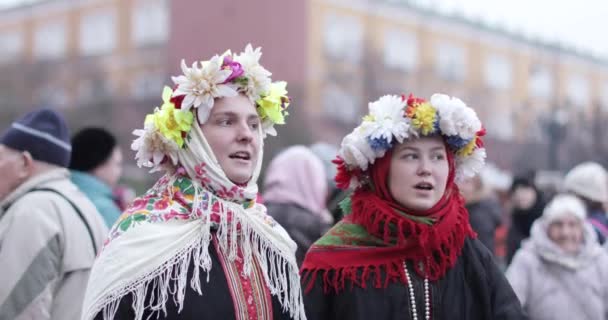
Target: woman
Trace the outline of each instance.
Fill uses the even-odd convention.
[[[311,244],[323,235],[331,225],[333,218],[325,206],[328,190],[323,162],[309,149],[303,146],[292,146],[278,154],[271,162],[268,168],[264,186],[265,191],[263,197],[269,214],[276,219],[279,224],[283,226],[298,245],[296,256],[298,264],[302,263],[305,254]]]
[[[557,195],[545,208],[542,217],[533,224],[530,239],[525,241],[522,247],[516,254],[511,265],[507,271],[507,277],[531,320],[553,320],[570,319],[593,320],[608,319],[608,255],[597,242],[593,228],[585,220],[585,209],[583,203],[573,195]]]
[[[493,261],[491,253],[477,240],[469,224],[467,211],[454,181],[477,173],[483,165],[485,154],[481,138],[484,132],[475,112],[458,99],[435,94],[429,102],[413,97],[385,96],[370,104],[370,114],[364,117],[363,123],[343,139],[339,158],[335,161],[339,167],[336,180],[342,188],[354,187],[354,193],[341,205],[347,215],[323,237],[314,244],[307,254],[302,269],[307,315],[311,319],[524,319],[523,312],[510,286]]]
[[[599,244],[604,244],[608,235],[608,216],[606,212],[605,206],[608,201],[608,174],[603,166],[594,162],[584,162],[571,169],[566,175],[564,179],[564,189],[568,192],[578,197],[585,204],[587,221],[588,220],[595,230]]]
[[[531,227],[535,220],[541,216],[546,203],[543,196],[539,190],[529,178],[518,177],[513,180],[510,190],[510,200],[512,208],[510,218],[510,225],[507,237],[507,264],[510,264],[513,257],[521,245],[522,241],[530,236]]]
[[[253,50],[249,44],[243,53],[234,56],[229,52],[188,68],[182,60],[183,75],[172,78],[176,85],[175,92],[167,87],[163,91],[163,105],[145,118],[145,129],[133,131],[138,137],[133,144],[138,164],[167,172],[153,188],[134,202],[113,227],[103,250],[92,269],[83,309],[84,319],[305,319],[295,255],[296,245],[287,234],[266,212],[265,207],[255,202],[263,151],[263,136],[274,133],[273,125],[283,123],[288,100],[284,82],[272,83],[269,72],[259,64],[260,49]]]
[[[477,234],[480,241],[494,254],[495,252],[495,239],[496,231],[501,224],[502,213],[502,209],[499,202],[492,194],[485,182],[478,175],[472,178],[467,179],[460,183],[459,187],[465,200],[465,206],[469,215],[469,221],[472,228]]]

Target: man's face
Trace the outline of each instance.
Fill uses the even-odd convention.
[[[25,156],[23,153],[13,150],[1,144],[0,145],[0,178],[0,200],[4,199],[7,195],[17,188],[27,177],[28,173]]]

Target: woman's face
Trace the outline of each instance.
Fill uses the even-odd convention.
[[[406,141],[394,147],[390,164],[388,184],[391,195],[398,203],[407,208],[418,211],[430,209],[441,199],[444,194],[449,173],[449,166],[444,142],[439,136],[423,137]]]
[[[570,254],[575,254],[579,251],[584,239],[583,235],[584,233],[582,221],[578,218],[572,215],[565,215],[550,223],[547,231],[548,237],[564,251]]]
[[[122,174],[123,158],[121,149],[117,146],[115,147],[107,161],[101,165],[93,170],[93,174],[103,181],[111,187],[116,186]]]
[[[257,163],[261,139],[259,127],[260,120],[255,107],[246,96],[241,94],[234,97],[224,97],[216,100],[210,114],[209,119],[200,127],[214,153],[221,167],[229,179],[236,184],[246,184],[251,178]]]

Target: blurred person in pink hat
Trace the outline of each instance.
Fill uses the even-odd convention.
[[[328,195],[328,187],[325,172],[322,161],[308,148],[304,146],[292,146],[279,153],[271,162],[268,167],[265,181],[263,197],[269,214],[275,218],[287,231],[298,245],[296,256],[299,265],[301,264],[310,245],[324,234],[333,222],[333,218],[326,207],[326,199]]]

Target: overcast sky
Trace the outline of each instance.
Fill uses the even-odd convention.
[[[414,0],[414,2],[425,4],[431,4],[443,12],[449,13],[459,12],[475,20],[479,19],[507,30],[516,31],[522,34],[552,41],[557,41],[603,58],[608,58],[608,2],[601,0],[507,0],[503,1],[493,0]]]
[[[426,6],[430,5],[440,11],[447,13],[459,12],[472,19],[476,20],[480,19],[486,22],[504,29],[551,41],[558,41],[603,58],[608,59],[608,1],[602,0],[495,0],[402,0],[418,3]],[[34,2],[39,0],[0,0],[0,8],[8,6],[18,2]]]

